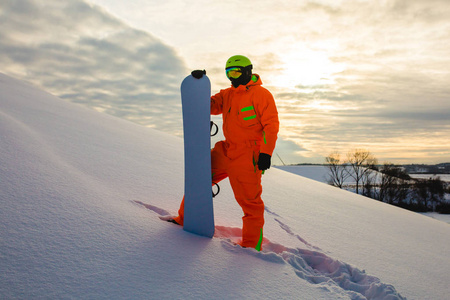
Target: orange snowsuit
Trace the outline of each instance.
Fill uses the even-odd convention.
[[[279,126],[278,114],[274,99],[271,93],[261,86],[262,82],[257,74],[253,74],[252,79],[247,85],[241,85],[236,88],[232,86],[223,90],[211,97],[211,115],[223,114],[223,132],[226,140],[218,142],[211,151],[212,175],[212,181],[216,183],[228,177],[236,199],[244,213],[241,246],[255,248],[260,251],[263,237],[264,213],[264,204],[261,198],[262,191],[261,180],[262,173],[257,166],[259,153],[264,153],[272,155],[276,143]],[[183,225],[184,207],[184,197],[179,210],[179,216],[174,219],[178,224]]]

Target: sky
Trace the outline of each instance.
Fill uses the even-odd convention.
[[[213,94],[230,85],[224,74],[225,61],[232,55],[241,54],[250,58],[265,87],[273,93],[279,111],[281,126],[273,163],[280,164],[279,156],[285,164],[301,163],[322,163],[327,155],[334,151],[344,154],[355,148],[366,149],[373,153],[380,163],[437,163],[450,161],[450,29],[450,2],[445,0],[365,1],[312,0],[308,1],[193,1],[169,0],[164,2],[149,0],[78,0],[56,1],[32,0],[0,0],[0,72],[29,81],[64,99],[86,105],[101,111],[180,136],[182,132],[179,86],[183,77],[194,69],[205,69],[212,82]]]

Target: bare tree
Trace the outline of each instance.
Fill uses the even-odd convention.
[[[336,151],[334,151],[326,157],[326,162],[327,166],[330,171],[330,175],[328,179],[329,184],[337,187],[342,188],[345,181],[349,176],[349,174],[346,168],[346,165],[341,161],[340,154]]]
[[[435,211],[437,203],[438,204],[444,201],[445,189],[444,184],[439,177],[432,178],[426,179],[420,179],[416,180],[414,187],[414,191],[418,202],[421,209],[425,211],[432,209],[432,211]]]
[[[364,179],[368,177],[372,171],[371,167],[376,165],[376,159],[368,150],[362,149],[355,149],[347,152],[347,162],[350,168],[349,175],[355,180],[356,188],[356,193],[359,194],[359,190],[360,186],[364,184]]]
[[[391,204],[401,204],[408,196],[409,190],[409,186],[408,181],[411,179],[408,174],[401,169],[401,168],[390,163],[385,163],[381,171],[381,179],[378,196],[378,200]]]
[[[373,188],[376,183],[378,171],[378,166],[377,168],[378,161],[372,154],[368,154],[370,155],[368,156],[363,164],[363,169],[361,181],[363,189],[362,194],[366,196],[371,197],[373,196]]]

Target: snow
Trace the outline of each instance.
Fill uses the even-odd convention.
[[[221,193],[215,199],[216,236],[210,239],[187,233],[180,226],[160,220],[161,215],[176,214],[183,191],[183,144],[181,139],[64,101],[24,83],[0,74],[0,299],[235,299],[239,298],[290,299],[448,299],[448,273],[450,269],[450,226],[443,222],[391,206],[293,174],[272,167],[263,177],[264,197],[266,205],[265,239],[262,253],[235,245],[240,235],[241,213],[227,181],[221,183]]]
[[[295,174],[314,180],[325,183],[327,183],[329,178],[329,170],[326,166],[320,165],[289,165],[287,166],[276,166],[276,168]],[[349,184],[355,181],[350,177],[346,179],[345,184]]]
[[[328,167],[324,165],[289,165],[287,166],[276,166],[276,168],[295,174],[311,179],[324,183],[328,183],[330,179],[330,171]],[[356,184],[355,180],[352,176],[348,176],[343,182],[344,186],[354,185]],[[380,173],[374,170],[374,174],[379,175],[374,179],[375,183],[380,182]],[[350,168],[349,172],[354,175],[354,173]]]
[[[413,178],[420,179],[427,179],[439,177],[439,179],[445,182],[450,182],[450,174],[411,174],[409,175]]]
[[[422,215],[430,217],[440,221],[445,222],[449,224],[450,224],[450,215],[448,214],[442,214],[435,212],[428,212],[424,213],[421,213]]]
[[[330,172],[326,166],[322,165],[290,165],[288,166],[276,166],[276,168],[295,174],[317,181],[324,183],[328,183],[329,174]],[[410,174],[412,178],[417,178],[426,179],[433,178],[437,176],[443,181],[450,182],[450,175],[446,174],[440,174],[436,175],[430,174]],[[430,217],[450,224],[450,214],[443,214],[428,212],[419,214]],[[345,185],[355,184],[355,181],[351,176],[344,181]],[[449,194],[446,194],[445,197],[449,201]],[[380,180],[379,175],[376,180]]]

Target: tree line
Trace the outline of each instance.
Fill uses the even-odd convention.
[[[357,193],[387,203],[418,212],[436,211],[442,213],[450,213],[450,203],[446,202],[445,197],[445,193],[450,193],[450,189],[449,185],[438,177],[431,177],[428,179],[413,179],[406,173],[402,167],[387,162],[382,165],[378,165],[378,161],[372,153],[365,149],[355,149],[348,152],[345,158],[341,157],[340,153],[335,151],[329,154],[325,159],[326,165],[329,171],[328,183],[339,188],[352,189]],[[349,179],[353,184],[348,184]]]

